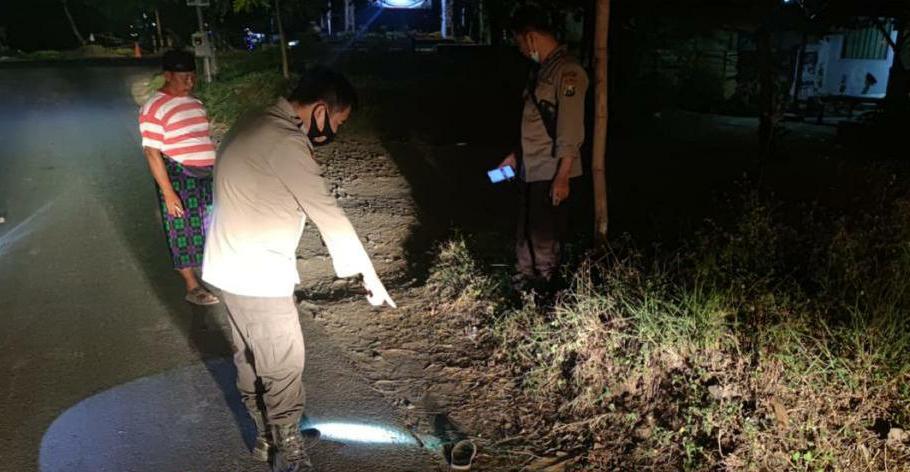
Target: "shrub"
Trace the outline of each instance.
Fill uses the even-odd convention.
[[[522,392],[540,413],[525,418],[521,429],[542,431],[541,447],[557,447],[579,454],[575,464],[601,470],[898,470],[910,462],[910,447],[897,434],[910,423],[910,297],[910,222],[907,203],[899,200],[854,219],[818,216],[819,210],[785,213],[781,208],[752,195],[735,225],[709,227],[690,247],[646,257],[629,248],[619,248],[602,260],[588,260],[574,270],[574,281],[551,310],[528,302],[518,309],[501,311],[488,328],[496,337],[495,360],[511,366]],[[444,270],[452,281],[477,279],[481,273],[469,255],[461,255]],[[447,285],[450,297],[494,293],[482,290],[457,291],[450,287],[471,287],[471,283]]]
[[[280,72],[270,71],[263,71],[236,75],[231,78],[222,78],[210,84],[203,84],[199,89],[197,95],[206,105],[210,118],[223,124],[232,124],[245,113],[271,105],[278,97],[285,93],[289,83],[282,76]]]

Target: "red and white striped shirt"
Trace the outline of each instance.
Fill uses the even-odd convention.
[[[205,109],[199,100],[190,96],[172,96],[159,91],[148,100],[140,110],[139,122],[142,139],[142,146],[157,149],[173,160],[186,166],[209,166],[215,163],[215,146],[210,137],[209,123]]]

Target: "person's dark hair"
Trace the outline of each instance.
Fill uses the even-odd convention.
[[[325,67],[314,67],[305,71],[294,89],[287,98],[290,101],[305,105],[314,103],[318,101],[324,101],[332,112],[342,111],[350,107],[353,112],[357,105],[358,99],[355,89],[343,75]]]
[[[510,24],[510,31],[515,34],[526,34],[532,32],[554,35],[555,32],[550,20],[550,15],[545,11],[537,7],[531,6],[519,7],[513,14]]]

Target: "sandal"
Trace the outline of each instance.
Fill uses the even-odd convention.
[[[473,461],[477,453],[476,445],[471,440],[462,440],[455,444],[452,448],[450,452],[449,462],[450,470],[455,471],[470,471],[472,466]]]
[[[184,299],[189,303],[201,306],[206,306],[218,304],[220,301],[217,297],[203,287],[199,286],[188,292]]]

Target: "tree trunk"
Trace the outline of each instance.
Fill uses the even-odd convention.
[[[771,46],[771,33],[767,26],[763,24],[758,31],[758,46],[759,88],[759,130],[758,135],[760,160],[764,161],[770,156],[773,133],[774,96],[773,89],[773,62]]]
[[[894,59],[889,74],[885,102],[887,106],[902,105],[907,101],[908,95],[908,73],[903,58],[904,52],[907,42],[906,22],[900,19],[895,22],[895,27],[897,31],[897,37],[892,46]]]
[[[494,46],[499,46],[503,43],[505,26],[509,15],[502,1],[489,0],[485,0],[485,5],[488,23],[488,29],[490,36],[490,44]]]
[[[484,0],[478,0],[477,11],[477,20],[478,42],[485,45],[490,43],[488,31],[488,23],[486,17],[485,3]]]
[[[441,24],[440,28],[441,32],[441,37],[445,39],[451,37],[453,33],[453,24],[452,20],[453,10],[453,4],[454,0],[441,0],[440,5],[440,10]]]
[[[606,243],[608,227],[608,210],[605,165],[608,124],[608,47],[610,12],[610,0],[597,0],[596,7],[596,19],[594,41],[594,55],[595,117],[593,143],[592,174],[594,190],[595,228],[595,236],[602,243]]]
[[[803,32],[800,45],[797,51],[795,71],[793,80],[792,91],[790,98],[791,107],[798,108],[800,92],[802,88],[803,76],[803,72],[805,60],[806,50],[808,42],[808,35]]]
[[[345,32],[350,33],[354,33],[356,29],[355,20],[355,9],[354,0],[345,0],[344,6],[345,16]]]
[[[162,32],[162,27],[158,8],[155,8],[155,17],[157,29],[157,41],[159,49],[163,49],[167,47],[164,42],[164,38]]]
[[[276,21],[279,34],[280,47],[282,62],[282,71],[284,79],[289,79],[289,68],[287,47],[288,47],[281,19],[280,4],[280,0],[275,0],[274,3]]]
[[[67,0],[61,0],[62,5],[66,16],[68,20],[71,27],[73,33],[81,45],[83,46],[87,43],[79,31],[75,22],[71,14],[69,9]]]
[[[328,35],[331,36],[333,35],[332,14],[333,13],[332,8],[332,1],[328,0],[327,4],[328,8],[325,15],[326,29]]]

